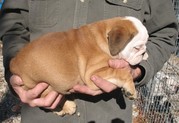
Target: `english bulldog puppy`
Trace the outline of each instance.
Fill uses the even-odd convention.
[[[146,47],[146,43],[148,39],[148,33],[146,29],[142,23],[136,18],[132,17],[117,17],[115,18],[109,19],[85,25],[77,29],[70,29],[69,31],[61,32],[54,32],[46,34],[33,41],[28,44],[18,52],[16,56],[11,60],[10,65],[10,70],[12,73],[21,77],[24,83],[23,88],[27,90],[32,88],[41,82],[45,82],[50,85],[48,89],[42,93],[42,97],[43,96],[47,95],[52,89],[60,93],[65,95],[70,94],[70,90],[77,84],[82,84],[87,86],[95,90],[100,89],[89,79],[93,75],[97,75],[106,80],[116,85],[124,90],[124,94],[131,99],[136,98],[136,92],[135,87],[132,76],[129,70],[125,69],[116,69],[109,67],[108,63],[109,59],[119,58],[128,61],[130,65],[135,65],[139,63],[143,60],[147,59]],[[67,99],[61,107],[62,107],[60,111],[55,113],[62,116],[66,114],[74,114],[76,110],[76,105],[73,100],[69,100]]]

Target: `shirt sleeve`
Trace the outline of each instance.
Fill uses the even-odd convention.
[[[173,53],[175,48],[175,44],[178,33],[177,28],[177,22],[176,17],[174,13],[174,9],[170,0],[156,0],[158,1],[153,0],[149,0],[150,10],[147,14],[146,12],[146,20],[145,25],[149,33],[149,39],[147,45],[147,52],[149,56],[147,60],[140,63],[140,66],[144,68],[143,71],[143,77],[140,81],[136,82],[136,85],[140,86],[145,84],[146,83],[160,70],[161,70],[164,64],[170,57],[171,53]]]
[[[3,44],[3,50],[2,48],[3,56],[3,63],[5,70],[5,79],[8,83],[9,85],[9,81],[11,74],[9,69],[9,65],[10,61],[23,46],[29,42],[29,30],[26,24],[25,23],[24,16],[21,14],[26,12],[28,11],[24,9],[24,6],[21,7],[20,5],[15,7],[12,5],[14,5],[13,1],[11,5],[10,2],[12,1],[6,0],[2,8],[2,10],[0,14],[0,38]],[[10,88],[11,90],[11,86],[9,86]],[[11,7],[12,6],[14,7]]]

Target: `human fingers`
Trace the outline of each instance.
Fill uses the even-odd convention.
[[[88,87],[85,85],[77,85],[73,87],[73,90],[76,92],[78,92],[94,96],[99,95],[105,92],[109,93],[110,92],[116,89],[117,87],[116,85],[112,84],[112,83],[105,80],[100,77],[93,75],[91,78],[91,79],[98,88],[99,86],[99,90],[93,90]]]
[[[47,83],[43,83],[43,82],[38,84],[33,88],[28,90],[24,90],[24,88],[22,86],[24,85],[23,82],[19,76],[14,75],[10,78],[10,82],[13,88],[18,95],[22,102],[25,103],[29,104],[32,107],[38,106],[39,107],[45,107],[49,109],[53,109],[58,105],[61,100],[63,96],[54,91],[50,92],[47,96],[43,97],[40,97],[40,96],[43,92],[45,90],[48,88],[48,84]]]
[[[142,69],[141,71],[142,67],[140,66],[139,68],[139,65],[132,66],[126,61],[122,59],[110,59],[108,63],[110,67],[119,69],[123,68],[127,68],[130,72],[134,80],[140,78],[142,73]],[[144,72],[146,71],[143,69],[143,74],[146,74]]]
[[[39,98],[40,95],[47,89],[49,85],[46,83],[43,82],[38,84],[33,88],[28,90],[27,89],[26,96],[28,99],[34,99]]]
[[[15,75],[12,75],[11,79],[10,77],[10,82],[12,86],[12,87],[16,93],[19,97],[22,102],[25,103],[30,104],[28,105],[36,106],[32,103],[32,99],[33,100],[37,98],[39,98],[39,96],[48,86],[48,84],[44,83],[40,83],[35,86],[34,88],[27,90],[24,89],[23,85],[24,85],[22,80],[19,76]]]
[[[59,94],[53,103],[50,107],[44,107],[47,109],[55,109],[62,101],[63,103],[64,97],[64,96],[60,94]]]
[[[129,64],[127,61],[126,61],[122,59],[110,59],[108,62],[109,66],[113,68],[123,68],[130,65]]]
[[[87,86],[85,85],[75,85],[73,88],[73,92],[76,92],[90,95],[94,96],[97,95],[101,94],[104,92],[101,90],[93,90]]]
[[[63,96],[60,94],[59,95],[56,91],[52,91],[49,93],[44,97],[39,98],[35,99],[31,102],[31,106],[34,107],[34,106],[43,107],[47,109],[52,109],[56,108],[56,107],[60,102],[61,101]]]
[[[118,87],[116,85],[108,81],[103,79],[104,78],[98,77],[100,76],[93,75],[91,78],[91,79],[94,83],[96,86],[97,86],[103,91],[108,93],[116,89]]]
[[[15,75],[12,75],[10,79],[10,84],[14,87],[18,86],[22,86],[23,84],[22,80],[19,76]]]
[[[22,79],[18,76],[16,75],[12,75],[10,78],[10,83],[12,87],[16,93],[20,98],[21,94],[23,94],[23,90],[24,91],[22,87],[23,85]]]

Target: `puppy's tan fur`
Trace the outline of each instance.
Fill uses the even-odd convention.
[[[77,84],[84,84],[92,89],[97,90],[98,88],[93,83],[90,79],[91,75],[97,75],[105,79],[114,83],[118,86],[124,88],[128,94],[129,97],[135,97],[136,93],[132,77],[130,73],[127,69],[114,69],[108,66],[108,60],[112,58],[117,58],[118,53],[123,49],[138,32],[132,22],[126,19],[119,17],[111,19],[105,20],[83,26],[78,29],[72,29],[68,31],[64,32],[55,32],[47,34],[33,41],[20,50],[16,57],[12,59],[10,65],[10,69],[12,73],[21,77],[24,83],[24,89],[31,89],[36,85],[41,82],[45,82],[50,85],[48,89],[41,95],[45,96],[50,90],[54,90],[62,94],[69,94],[70,89]],[[72,102],[69,103],[67,100],[62,110],[59,115],[69,114],[73,114],[76,109],[76,105]]]

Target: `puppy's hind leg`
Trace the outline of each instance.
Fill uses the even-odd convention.
[[[60,116],[63,116],[67,114],[69,115],[73,115],[76,111],[76,107],[77,108],[75,101],[74,103],[74,100],[64,98],[63,102],[60,103],[59,107],[55,108],[57,109],[52,112]]]

